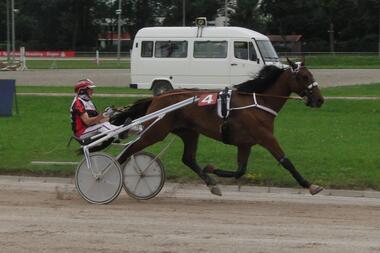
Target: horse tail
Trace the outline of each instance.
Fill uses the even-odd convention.
[[[153,98],[151,97],[147,98],[145,98],[138,100],[129,108],[127,112],[128,112],[130,116],[129,117],[133,119],[133,120],[137,118],[141,117],[145,115],[148,109],[152,102]]]
[[[145,98],[137,100],[134,104],[130,105],[126,110],[122,112],[117,114],[111,118],[110,123],[116,125],[122,125],[128,118],[132,120],[136,119],[145,115],[151,103],[153,98],[149,97],[150,98]]]

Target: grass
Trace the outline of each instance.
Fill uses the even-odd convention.
[[[289,101],[277,119],[275,133],[285,152],[301,173],[307,178],[326,187],[358,189],[380,189],[380,133],[378,129],[380,121],[380,104],[376,101],[328,100],[323,108],[314,110],[306,107],[298,101]],[[12,117],[6,117],[0,118],[0,173],[6,173],[72,176],[76,166],[53,166],[31,165],[30,161],[36,160],[59,161],[78,161],[83,158],[74,154],[79,145],[75,142],[67,149],[66,144],[71,135],[68,108],[73,98],[67,97],[42,97],[22,96],[18,98],[20,110],[20,114]],[[258,146],[254,146],[249,162],[249,169],[243,181],[250,184],[280,186],[296,186],[295,182],[284,169],[280,167],[267,151]],[[202,137],[199,144],[198,155],[199,163],[203,166],[209,163],[225,169],[236,170],[236,148]],[[163,158],[169,180],[180,181],[199,181],[198,177],[189,169],[181,163],[182,143],[177,137]],[[99,109],[111,104],[118,105],[126,105],[136,99],[124,98],[94,98]],[[151,147],[147,150],[157,154],[171,138],[166,138],[166,140]],[[106,151],[114,155],[118,152],[118,148],[112,148]],[[344,94],[344,90],[337,89],[327,91]]]
[[[27,67],[30,69],[130,69],[130,61],[122,60],[119,62],[115,60],[101,60],[98,66],[95,60],[58,60],[53,59],[51,60],[27,60]]]
[[[350,55],[334,55],[336,56],[330,55],[307,55],[306,58],[306,63],[309,68],[335,69],[376,69],[380,68],[380,56],[374,55],[370,56]]]
[[[375,84],[360,85],[333,87],[324,88],[323,87],[322,92],[324,96],[362,96],[371,97],[380,96],[380,83]]]

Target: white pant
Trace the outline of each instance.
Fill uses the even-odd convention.
[[[80,137],[80,139],[85,139],[98,134],[111,130],[118,128],[117,126],[113,125],[108,122],[106,122],[98,124],[88,127]]]

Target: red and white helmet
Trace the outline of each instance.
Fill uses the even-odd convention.
[[[95,83],[89,79],[81,79],[83,80],[79,80],[74,87],[75,92],[78,93],[80,90],[88,88],[92,88],[97,87],[93,84]]]

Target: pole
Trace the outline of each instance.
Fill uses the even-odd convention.
[[[228,2],[227,4],[228,0],[225,0],[225,11],[224,9],[225,13],[224,12],[225,15],[224,26],[227,26],[227,8]]]
[[[12,63],[16,62],[15,61],[15,15],[14,0],[11,0],[11,11],[12,27]]]
[[[122,14],[121,5],[121,0],[119,0],[119,4],[117,12],[118,14],[118,36],[117,53],[117,57],[118,63],[120,66],[120,58],[121,42],[121,12]]]
[[[379,35],[378,33],[379,38],[378,45],[378,55],[380,58],[380,2],[379,5],[379,22],[378,27],[379,25],[378,30],[379,28]]]
[[[329,32],[330,49],[330,52],[334,55],[335,55],[334,40],[334,26],[333,22],[330,22],[330,28],[328,32]]]
[[[186,9],[185,11],[186,5],[186,0],[182,0],[182,26],[186,26]]]
[[[26,70],[27,70],[26,61],[26,56],[25,47],[20,47],[20,60],[21,66],[19,70],[23,71]]]
[[[96,63],[98,66],[100,62],[99,57],[99,50],[96,50]]]
[[[10,26],[10,0],[6,0],[6,8],[7,30],[7,62],[11,61],[10,60],[10,43],[11,45],[10,40],[11,40],[10,35],[11,31]]]

